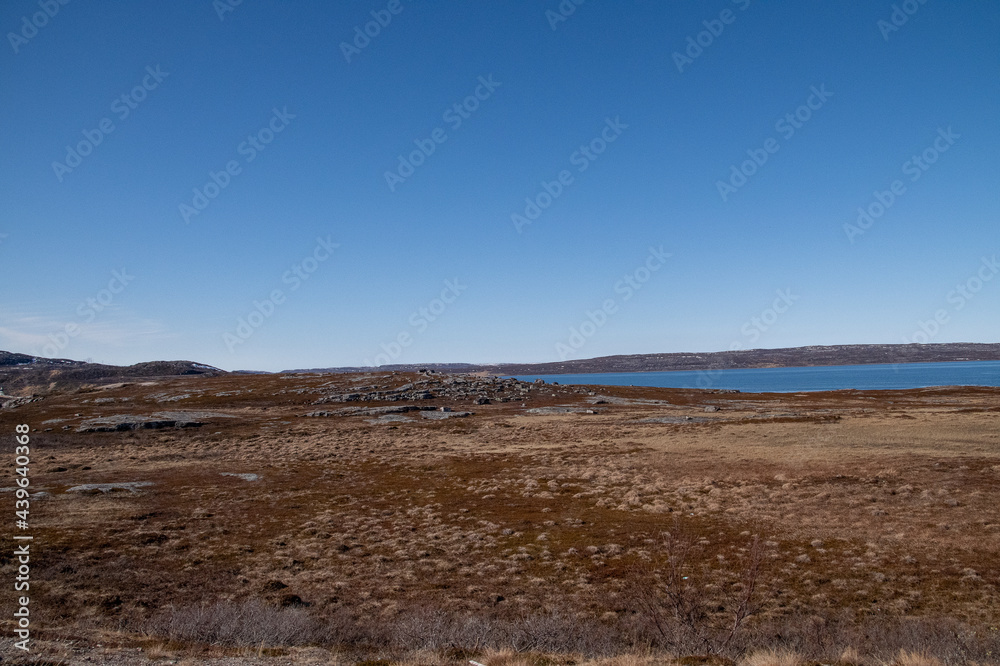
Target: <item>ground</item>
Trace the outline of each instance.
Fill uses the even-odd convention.
[[[747,659],[765,649],[791,650],[812,659],[887,662],[904,649],[958,663],[995,663],[1000,639],[1000,388],[946,388],[903,391],[758,394],[628,387],[572,387],[439,373],[374,373],[350,375],[317,374],[194,376],[57,391],[0,413],[8,479],[14,479],[14,425],[30,425],[32,658],[88,663],[347,663],[376,658],[424,663],[511,663],[510,649],[535,665],[638,654]],[[3,658],[24,658],[13,646],[15,594],[3,594]],[[12,582],[17,573],[11,546],[4,546],[0,576]],[[13,513],[13,480],[4,496]]]

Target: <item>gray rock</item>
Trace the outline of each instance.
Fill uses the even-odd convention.
[[[224,472],[219,474],[222,476],[235,477],[250,482],[256,481],[260,478],[259,475],[252,473],[240,473]]]
[[[662,416],[660,417],[652,417],[641,419],[635,422],[642,423],[680,424],[697,423],[704,423],[712,420],[701,417],[683,416]]]
[[[381,424],[403,422],[411,422],[414,420],[409,417],[397,414],[387,414],[377,418],[368,420],[368,423],[377,424]]]
[[[543,415],[574,413],[584,413],[593,412],[593,410],[588,410],[587,408],[566,406],[548,406],[546,407],[539,407],[528,409],[526,413],[530,414]]]
[[[82,433],[89,432],[109,432],[150,429],[200,427],[205,424],[199,419],[230,418],[235,418],[233,415],[215,412],[199,411],[164,411],[149,415],[119,414],[93,418],[83,421],[75,431]]]
[[[69,488],[66,492],[75,492],[96,494],[98,492],[105,493],[122,490],[127,490],[133,493],[137,493],[139,488],[155,485],[151,482],[142,481],[140,482],[127,482],[96,484],[83,484]]]
[[[458,412],[452,411],[427,411],[421,412],[421,416],[426,419],[437,420],[442,420],[452,418],[462,418],[470,416],[474,414],[473,412],[463,411]]]

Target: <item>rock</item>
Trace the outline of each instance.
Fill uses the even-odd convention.
[[[445,412],[437,411],[429,412],[421,412],[421,416],[424,418],[434,420],[441,420],[451,418],[464,418],[473,415],[473,412],[463,411],[459,412],[449,411]]]
[[[143,481],[141,482],[127,482],[96,484],[83,484],[69,488],[66,492],[75,492],[95,494],[98,492],[105,493],[122,490],[127,490],[133,493],[137,493],[139,488],[155,485],[151,482]]]
[[[4,395],[6,396],[0,396],[0,408],[7,409],[13,409],[23,405],[38,401],[43,398],[34,394],[30,397],[14,397]]]
[[[676,416],[663,416],[659,417],[651,417],[637,420],[640,423],[651,423],[674,424],[701,423],[707,422],[711,420],[701,417],[696,417],[686,416],[682,417]]]
[[[214,412],[196,411],[172,411],[170,412],[157,412],[149,416],[129,414],[120,414],[94,418],[83,421],[75,431],[80,433],[91,432],[112,432],[142,429],[182,428],[199,427],[205,424],[197,419],[226,418],[236,418],[232,415]]]
[[[716,412],[720,409],[716,406],[707,406],[704,408],[704,412]]]
[[[414,420],[409,417],[396,414],[387,414],[377,418],[368,420],[368,423],[375,424],[380,424],[402,422],[411,422]]]
[[[532,414],[545,415],[574,413],[587,413],[588,409],[581,407],[559,406],[548,406],[546,407],[539,407],[528,409],[527,413]]]
[[[491,404],[490,399],[484,396],[480,396],[474,400],[474,404],[480,405],[484,405]]]
[[[251,482],[259,480],[259,475],[252,473],[240,473],[224,472],[219,474],[222,476],[226,476],[239,478],[245,481]]]
[[[292,594],[284,594],[280,600],[280,605],[283,607],[306,607],[311,605],[311,604],[302,600],[298,595]]]

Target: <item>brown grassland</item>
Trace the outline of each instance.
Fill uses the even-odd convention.
[[[463,664],[471,660],[490,666],[705,664],[896,664],[903,666],[1000,663],[1000,388],[945,388],[882,392],[743,394],[691,390],[533,385],[468,377],[375,372],[365,375],[238,375],[175,378],[53,392],[35,402],[0,411],[5,477],[14,479],[13,425],[30,423],[32,503],[31,613],[33,649],[29,656],[13,648],[16,565],[8,537],[0,557],[3,663]],[[114,415],[149,416],[161,411],[183,414],[202,425],[86,433],[90,419]],[[416,399],[344,400],[344,393],[393,390],[407,382],[435,396]],[[406,405],[474,412],[445,419],[449,412],[354,413],[350,409]],[[134,489],[71,491],[76,485],[151,482]],[[6,532],[13,531],[14,498],[7,488],[4,497]]]

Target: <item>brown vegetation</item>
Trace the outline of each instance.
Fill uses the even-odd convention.
[[[551,386],[491,387],[488,402],[444,390],[440,375],[365,374],[193,376],[49,394],[43,400],[0,411],[0,431],[12,434],[14,422],[33,426],[32,488],[49,494],[33,500],[32,604],[40,651],[73,662],[84,654],[106,663],[141,663],[163,657],[260,659],[263,663],[352,663],[365,660],[500,664],[650,664],[672,659],[684,664],[994,664],[1000,651],[1000,515],[1000,390],[989,388],[753,395],[660,389]],[[415,382],[436,396],[419,403],[474,415],[437,420],[412,410],[376,417],[370,412],[338,409],[329,398],[373,387],[384,391]],[[198,414],[199,427],[76,432],[88,420],[119,415],[147,416],[164,412]],[[154,485],[119,491],[68,491],[80,484],[146,482]],[[8,548],[0,556],[1,576],[10,581],[14,565]],[[13,599],[8,593],[0,610],[10,619]],[[330,416],[313,416],[319,402]],[[407,404],[388,400],[363,406]]]

